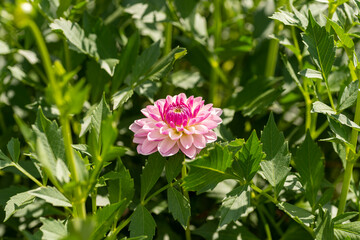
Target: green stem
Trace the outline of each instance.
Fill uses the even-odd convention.
[[[275,204],[279,203],[278,202],[277,199],[274,198],[252,183],[251,185],[250,183],[250,187],[255,191],[259,193],[259,194],[264,196],[269,200]]]
[[[190,228],[190,217],[187,222],[186,228],[185,231],[186,240],[191,240],[191,234],[189,226]],[[187,175],[187,170],[185,162],[185,161],[184,159],[182,170],[182,179],[184,179]],[[183,188],[183,193],[186,198],[190,201],[189,195],[187,191]]]
[[[63,39],[64,54],[66,69],[67,71],[71,71],[71,61],[69,49],[69,46],[66,39]]]
[[[299,53],[295,53],[297,59],[299,64],[299,69],[302,70],[303,66],[302,60],[302,56],[300,48],[298,42],[296,35],[295,28],[294,26],[291,26],[291,34],[293,39],[294,45],[298,52]]]
[[[322,73],[325,83],[329,99],[331,106],[336,113],[336,110],[333,100],[330,89],[328,82],[328,80],[324,73]]]
[[[267,236],[267,240],[272,240],[271,232],[270,229],[269,225],[265,219],[265,217],[264,216],[261,208],[258,208],[258,212],[261,219],[264,224],[265,231]]]
[[[166,24],[165,22],[165,41],[164,52],[164,56],[171,52],[172,46],[172,33],[173,29],[172,24],[171,22],[167,22]]]
[[[80,182],[79,171],[76,164],[74,154],[72,147],[72,140],[71,133],[70,124],[69,120],[67,116],[62,115],[60,116],[60,120],[62,127],[62,133],[64,140],[66,158],[70,169],[71,175],[76,184],[74,195],[75,202],[74,203],[74,207],[76,212],[76,216],[80,218],[85,219],[86,218],[85,199],[86,198],[83,198],[81,186]]]
[[[97,198],[97,189],[94,189],[94,191],[92,191],[91,196],[92,208],[92,212],[94,215],[97,211],[96,196]]]
[[[357,155],[352,151],[347,148],[347,160],[346,164],[344,177],[340,199],[338,210],[338,215],[343,213],[345,209],[347,197],[352,176],[352,173],[354,165],[355,164],[357,159]],[[355,114],[354,121],[358,125],[360,121],[360,94],[358,90],[357,98]],[[352,129],[350,143],[354,146],[355,150],[357,146],[358,132],[359,131]]]
[[[329,122],[327,121],[325,121],[314,133],[312,136],[312,137],[314,140],[318,138],[321,133],[328,127]]]
[[[221,18],[221,1],[219,0],[215,0],[214,3],[214,20],[213,18],[214,24],[214,41],[215,41],[214,45],[215,51],[221,44],[222,21]],[[219,91],[218,86],[218,81],[219,77],[216,68],[217,68],[219,64],[217,64],[213,66],[212,71],[210,77],[210,98],[214,105],[218,106],[222,103],[220,103],[220,99],[218,95]],[[217,56],[214,56],[214,61],[218,62]]]
[[[258,205],[257,208],[261,208],[260,209],[268,220],[275,229],[278,235],[281,236],[283,235],[283,232],[279,226],[280,226],[280,225],[276,223],[272,215],[271,216],[267,210],[268,209],[262,206],[264,205]]]
[[[178,185],[180,181],[177,181],[173,183],[169,183],[156,191],[143,201],[141,204],[145,206],[152,198],[156,196],[162,192],[166,190],[170,187]]]
[[[39,181],[23,168],[17,163],[12,163],[12,167],[13,166],[16,168],[22,173],[34,182],[40,187],[44,187],[44,185]]]

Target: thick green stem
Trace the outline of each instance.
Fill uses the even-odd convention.
[[[251,184],[250,183],[250,187],[261,195],[265,196],[266,198],[275,204],[279,203],[278,202],[277,199],[274,198],[265,192],[261,189],[256,186],[257,185]]]
[[[86,218],[85,199],[82,194],[82,190],[80,182],[79,171],[76,164],[74,154],[72,147],[72,140],[71,133],[70,124],[69,120],[67,116],[62,115],[60,116],[60,120],[62,127],[62,132],[64,140],[66,158],[70,169],[71,175],[76,184],[76,186],[74,192],[74,197],[75,201],[73,207],[74,205],[75,211],[75,216],[84,219]]]
[[[187,222],[187,225],[185,231],[186,240],[191,240],[191,234],[189,226],[190,228],[190,217]],[[186,165],[184,160],[182,170],[182,179],[184,179],[187,175],[187,170]],[[183,188],[183,193],[186,198],[190,201],[189,195],[187,191]]]

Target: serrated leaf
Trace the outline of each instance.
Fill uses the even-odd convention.
[[[141,76],[145,75],[150,69],[158,59],[160,55],[160,41],[156,41],[158,42],[153,43],[149,48],[145,49],[142,53],[136,60],[134,66],[133,64],[132,72],[132,76],[130,84],[130,86],[137,82]]]
[[[241,215],[245,213],[247,208],[250,206],[250,189],[249,185],[243,185],[245,186],[240,186],[234,189],[229,193],[226,196],[224,200],[223,198],[222,204],[219,210],[220,212],[220,219],[219,226],[221,227],[226,224],[230,223],[231,221],[235,221],[241,217]]]
[[[131,221],[129,226],[130,236],[131,237],[136,237],[144,235],[148,236],[148,239],[152,239],[155,234],[156,223],[155,222],[153,218],[147,209],[142,205],[138,205],[133,214],[131,218]]]
[[[262,149],[261,143],[257,137],[255,130],[254,130],[249,138],[243,146],[239,152],[237,152],[235,156],[236,158],[234,162],[233,167],[239,176],[244,178],[247,182],[251,181],[254,176],[260,167],[260,163],[264,156]]]
[[[315,231],[315,233],[316,239],[323,240],[333,240],[334,238],[334,226],[331,220],[331,217],[329,211],[323,212],[322,208],[321,210],[320,208],[320,213],[318,218],[317,225]]]
[[[40,228],[41,233],[42,231],[42,239],[47,240],[60,240],[66,237],[68,233],[67,230],[67,225],[65,221],[64,221],[53,219],[40,218],[40,220],[43,224]]]
[[[287,143],[284,143],[282,147],[275,156],[271,159],[266,161],[262,161],[260,164],[261,168],[263,171],[265,177],[273,187],[275,187],[281,183],[283,184],[285,179],[290,171],[291,169],[289,166],[291,158],[291,156],[289,153]]]
[[[172,50],[172,51],[162,58],[157,62],[156,63],[151,70],[145,77],[147,79],[153,81],[159,80],[164,77],[170,72],[175,61],[181,58],[187,54],[187,50],[184,48],[177,47]]]
[[[301,71],[300,70],[299,74],[307,78],[314,79],[323,79],[322,74],[321,76],[321,72],[318,71],[313,69],[305,69]]]
[[[173,181],[179,174],[180,173],[183,166],[184,157],[185,156],[181,153],[176,154],[176,155],[169,157],[165,164],[165,171],[167,180],[169,183]]]
[[[334,225],[334,234],[337,240],[338,239],[344,239],[348,238],[352,240],[359,240],[360,238],[360,222],[358,221],[354,222],[350,222],[348,223],[338,224]]]
[[[7,148],[12,159],[15,163],[17,163],[19,159],[20,153],[20,142],[19,140],[15,138],[11,138],[7,145]]]
[[[314,19],[310,11],[309,12],[309,23],[305,32],[302,36],[305,44],[308,48],[310,55],[315,63],[318,67],[323,73],[326,80],[330,72],[335,59],[335,49],[333,37],[326,31],[325,27],[320,27],[318,23]]]
[[[128,40],[128,41],[124,49],[122,50],[119,62],[120,63],[116,66],[115,71],[113,78],[112,85],[112,93],[114,93],[124,81],[126,77],[129,73],[132,67],[135,63],[137,55],[139,51],[140,43],[140,37],[139,32],[136,31]],[[115,106],[114,109],[116,109]]]
[[[13,163],[12,162],[10,158],[8,157],[0,150],[0,170],[7,167],[12,166]]]
[[[143,169],[141,177],[141,198],[140,196],[141,201],[143,201],[148,193],[152,188],[155,184],[159,178],[163,170],[165,163],[165,159],[159,153],[155,153],[151,155],[150,155],[144,168]]]
[[[183,187],[187,190],[194,191],[202,192],[213,188],[220,182],[226,179],[232,179],[237,178],[233,175],[226,172],[231,167],[232,163],[232,157],[229,151],[226,147],[221,147],[219,144],[215,144],[215,147],[209,150],[208,154],[205,154],[197,158],[196,160],[189,163],[190,169],[189,173],[184,179]]]
[[[121,106],[128,101],[131,96],[133,95],[134,91],[129,87],[127,87],[117,92],[112,96],[113,110],[115,110],[119,107]]]
[[[190,203],[188,199],[186,197],[173,187],[169,187],[167,191],[168,205],[169,211],[173,216],[175,220],[179,221],[181,225],[185,228],[186,228],[188,220],[191,214],[190,207]]]
[[[323,162],[321,158],[322,154],[320,149],[312,139],[308,131],[306,137],[304,141],[299,148],[296,153],[294,160],[296,165],[296,169],[297,169],[300,175],[300,180],[305,189],[305,195],[311,206],[314,208],[316,203],[317,193],[320,188],[321,183],[324,177],[324,166]]]
[[[302,85],[299,80],[291,64],[288,60],[286,56],[285,55],[281,55],[281,58],[285,66],[285,67],[289,73],[291,78],[295,82],[299,89],[303,89]]]
[[[330,24],[332,28],[333,28],[342,44],[348,48],[351,49],[355,48],[354,47],[354,43],[349,34],[345,32],[343,28],[340,27],[337,23],[332,20],[328,18],[327,19],[327,20]]]
[[[286,25],[299,27],[299,28],[303,29],[307,26],[306,25],[304,26],[298,16],[293,13],[281,10],[280,10],[276,12],[269,18],[277,20],[281,22]]]
[[[273,115],[273,113],[271,113],[268,120],[267,124],[265,126],[263,131],[261,135],[261,141],[263,145],[263,147],[262,148],[266,155],[265,159],[270,160],[274,158],[278,153],[283,146],[285,141],[285,139],[283,135],[278,129],[275,122]]]
[[[341,224],[346,221],[350,220],[355,217],[359,215],[359,213],[357,212],[346,212],[344,213],[339,215],[332,219],[332,220],[334,223],[334,225],[337,225]]]
[[[110,203],[115,203],[121,201],[119,200],[127,199],[127,201],[131,201],[134,195],[134,181],[131,176],[128,169],[124,166],[121,160],[119,160],[115,169],[116,172],[112,172],[116,174],[117,178],[112,180],[112,179],[109,180],[108,187],[109,197]]]
[[[60,192],[55,188],[53,187],[42,187],[38,188],[27,192],[31,195],[40,198],[53,205],[54,206],[66,207],[70,207],[72,206],[69,200]]]
[[[351,128],[350,128],[347,126],[343,125],[329,117],[328,118],[329,125],[331,130],[334,134],[335,139],[339,141],[349,147],[354,151],[355,151],[355,147],[350,142]],[[324,139],[327,140],[329,139]]]
[[[5,217],[4,222],[6,221],[17,211],[34,202],[35,196],[33,196],[27,192],[21,192],[23,193],[19,193],[13,196],[7,201],[4,209],[5,213]]]
[[[312,104],[312,112],[315,112],[325,114],[327,115],[338,122],[342,124],[357,130],[360,130],[360,126],[355,123],[348,118],[343,114],[336,114],[336,113],[332,108],[325,104],[319,101],[317,101]]]
[[[287,214],[293,219],[298,222],[306,226],[308,226],[314,222],[315,218],[315,216],[306,210],[302,208],[296,206],[285,202],[280,202],[282,203],[278,203],[277,206],[280,210],[282,210]]]
[[[346,86],[342,94],[341,95],[339,103],[337,107],[338,112],[339,111],[342,111],[352,106],[353,106],[357,99],[359,88],[359,80],[357,80],[352,82],[347,86]]]
[[[118,202],[113,204],[108,205],[102,208],[97,211],[95,216],[96,220],[96,226],[93,232],[92,231],[91,239],[99,239],[103,238],[105,233],[106,233],[110,230],[110,226],[112,225],[115,218],[118,214],[122,214],[122,213],[125,209],[127,205],[125,200],[122,200]]]

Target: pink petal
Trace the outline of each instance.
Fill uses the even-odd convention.
[[[215,133],[216,132],[210,131],[208,133],[204,134],[205,137],[207,141],[207,143],[210,143],[216,141],[217,137]]]
[[[144,137],[134,137],[133,142],[138,144],[142,144],[146,138]]]
[[[192,109],[194,102],[194,97],[192,96],[190,96],[187,101],[186,104]]]
[[[179,146],[179,147],[182,152],[188,157],[191,159],[195,158],[197,151],[195,147],[195,146],[192,145],[189,149],[185,149],[180,143]]]
[[[216,115],[219,116],[222,114],[222,110],[219,108],[213,108],[212,112]]]
[[[188,149],[192,146],[193,142],[193,138],[192,135],[188,135],[184,134],[180,139],[180,142],[182,146],[186,149]]]
[[[184,103],[187,99],[186,100],[186,95],[183,93],[179,93],[181,94],[177,95],[176,99],[176,103],[180,104],[178,103]]]
[[[195,127],[193,126],[188,127],[184,128],[184,133],[189,134],[194,134],[195,132]]]
[[[164,153],[160,153],[161,155],[165,157],[175,155],[179,150],[179,148],[177,144],[175,144],[168,152]]]
[[[149,132],[147,136],[147,139],[150,141],[158,141],[162,140],[168,136],[166,135],[164,135],[159,132],[159,130],[156,130]]]
[[[147,135],[149,131],[147,130],[141,129],[137,131],[134,136],[137,137],[143,137],[147,136]]]
[[[133,123],[129,126],[129,129],[135,133],[141,129],[141,127],[137,124],[135,122]]]
[[[211,120],[207,119],[201,122],[201,124],[207,127],[207,129],[211,130],[212,129],[216,128],[218,125],[217,123]]]
[[[208,129],[206,126],[202,125],[196,125],[194,126],[195,128],[195,134],[204,134],[210,131]]]
[[[173,148],[173,147],[176,143],[176,141],[170,139],[170,138],[166,138],[160,142],[157,147],[158,151],[162,154],[166,153]]]
[[[184,134],[181,132],[176,132],[175,130],[171,129],[170,129],[169,133],[169,137],[173,140],[177,140]]]
[[[145,155],[149,155],[157,151],[157,149],[156,147],[153,151],[149,152],[143,152],[142,149],[142,144],[141,144],[137,146],[137,152],[140,154]]]
[[[179,132],[182,132],[184,129],[184,127],[180,126],[176,126],[176,130]]]
[[[141,150],[143,154],[149,154],[153,152],[154,152],[154,150],[156,151],[157,146],[159,142],[155,141],[149,141],[146,139],[145,139],[142,145]]]
[[[204,136],[200,134],[196,134],[192,135],[193,137],[193,143],[196,148],[203,149],[206,145],[206,140]]]

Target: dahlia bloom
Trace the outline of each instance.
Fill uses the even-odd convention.
[[[133,142],[138,144],[137,149],[138,154],[148,155],[158,151],[163,156],[170,156],[176,154],[180,150],[188,157],[192,159],[209,143],[216,141],[217,137],[212,129],[216,128],[222,121],[220,117],[222,110],[218,108],[213,108],[211,104],[204,105],[204,101],[201,96],[195,98],[191,95],[188,99],[185,94],[183,93],[175,96],[168,96],[164,99],[157,100],[153,105],[149,105],[140,111],[145,115],[145,118],[136,120],[130,125],[129,129],[134,132],[134,137]]]

